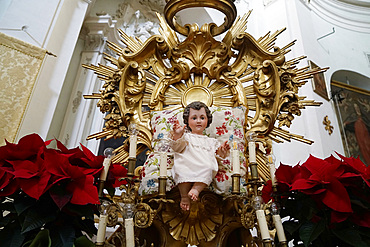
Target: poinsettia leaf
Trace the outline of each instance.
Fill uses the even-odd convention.
[[[10,223],[16,219],[15,214],[10,214],[10,213],[8,214],[4,217],[0,217],[0,228],[3,227],[5,227]]]
[[[299,231],[299,235],[301,239],[306,247],[310,245],[310,243],[316,239],[325,229],[325,222],[326,221],[322,220],[317,223],[309,222],[304,223],[300,228]]]
[[[10,224],[6,227],[1,229],[0,232],[0,247],[10,247],[8,246],[15,247],[20,247],[24,241],[25,237],[21,232],[21,228],[18,222],[14,220],[14,222]]]
[[[115,190],[116,192],[115,188],[111,187],[109,188],[105,188],[108,192],[108,193],[112,198],[115,194]]]
[[[341,212],[348,212],[348,213],[352,212],[352,209],[350,199],[347,191],[343,184],[338,181],[339,180],[333,179],[329,185],[328,184],[327,189],[325,195],[322,200],[324,204],[336,211]]]
[[[74,245],[76,247],[95,247],[95,244],[91,241],[85,236],[81,236],[75,240]]]
[[[49,144],[55,139],[50,139],[52,140],[48,140],[44,142],[45,146],[51,145]]]
[[[59,235],[60,238],[63,244],[63,247],[72,247],[75,239],[75,230],[72,225],[65,225],[61,227],[60,227],[58,231]]]
[[[64,144],[58,140],[56,139],[55,139],[57,143],[57,147],[60,151],[64,153],[68,153],[69,149],[68,151],[68,147],[67,149]]]
[[[15,200],[14,201],[14,207],[18,215],[20,215],[28,209],[36,204],[36,200],[35,199],[28,196],[24,196],[20,197]]]
[[[30,247],[50,247],[51,245],[51,240],[49,235],[49,231],[47,229],[43,229],[45,230],[42,230],[38,233],[29,246]]]
[[[95,204],[100,204],[97,188],[94,184],[94,177],[90,175],[87,175],[85,179],[81,179],[71,182],[68,186],[72,191],[73,189],[73,195],[70,202],[74,204],[81,205],[90,204],[88,203]]]
[[[12,201],[8,201],[6,202],[1,202],[0,205],[0,210],[4,210],[6,211],[13,212],[13,213],[17,211],[15,210],[14,206],[14,202]]]
[[[80,144],[83,152],[86,156],[86,157],[92,161],[93,161],[97,158],[96,157],[89,149],[84,146],[85,145]]]
[[[54,207],[49,206],[44,204],[35,206],[29,210],[28,211],[25,217],[25,219],[22,226],[22,234],[26,233],[30,231],[41,227],[46,223],[50,222],[56,219],[56,212],[53,211]]]
[[[94,223],[94,219],[80,219],[73,223],[80,231],[83,231],[91,237],[97,234],[97,230]]]
[[[291,235],[293,235],[295,231],[297,231],[299,229],[300,225],[298,222],[290,221],[286,221],[283,223],[284,229],[284,230],[290,234]]]
[[[54,185],[51,189],[50,187],[49,193],[51,197],[57,206],[61,209],[70,201],[72,197],[72,193],[69,192],[65,190],[66,189],[62,186]]]
[[[351,228],[339,229],[335,229],[335,227],[332,231],[336,237],[337,237],[343,241],[344,242],[352,246],[359,247],[368,247],[367,243],[363,241],[362,240],[359,231],[355,229]]]

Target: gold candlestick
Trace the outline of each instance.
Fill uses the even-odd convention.
[[[263,246],[266,247],[272,247],[272,240],[268,239],[269,240],[263,240]]]
[[[127,176],[129,177],[133,177],[134,175],[134,171],[136,164],[136,158],[130,157],[128,159],[128,167]]]
[[[240,193],[240,181],[241,175],[239,174],[233,174],[232,177],[232,194],[234,194],[239,195]]]
[[[160,197],[165,197],[166,195],[166,185],[167,177],[162,176],[162,177],[157,178],[159,179],[159,183],[158,194]]]
[[[288,245],[286,241],[281,241],[283,242],[279,242],[279,246],[282,247],[288,247]]]

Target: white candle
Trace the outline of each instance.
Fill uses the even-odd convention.
[[[167,175],[167,153],[165,152],[160,152],[160,177],[166,177]]]
[[[248,144],[249,150],[249,162],[252,163],[256,163],[256,148],[255,143],[254,141],[250,141]]]
[[[103,167],[104,167],[100,175],[100,180],[105,181],[106,181],[106,179],[109,169],[111,161],[111,159],[112,158],[108,157],[104,159],[103,163]]]
[[[273,187],[275,184],[276,186],[276,181],[275,174],[276,170],[275,165],[274,163],[270,163],[269,166],[270,174]]]
[[[99,243],[103,243],[105,240],[106,227],[107,219],[107,215],[105,215],[101,214],[99,220],[97,236],[96,242]]]
[[[135,135],[130,135],[130,139],[129,152],[129,157],[132,158],[136,158],[137,141],[137,136]]]
[[[232,154],[233,168],[233,174],[240,174],[240,168],[239,151],[237,150],[232,150]]]
[[[134,225],[133,218],[127,218],[129,219],[125,219],[125,223],[126,239],[126,246],[129,247],[133,247],[135,246],[134,233]]]
[[[285,233],[283,227],[280,215],[273,215],[272,218],[273,216],[273,221],[275,225],[277,234],[278,236],[279,242],[283,242],[286,241]]]
[[[263,240],[271,238],[270,237],[270,236],[266,219],[265,215],[263,210],[256,210],[256,214],[259,228],[260,230],[261,236]]]

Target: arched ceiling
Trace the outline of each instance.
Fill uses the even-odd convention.
[[[340,27],[359,32],[370,33],[370,1],[354,0],[302,0],[309,8],[319,16],[325,20],[331,23]]]

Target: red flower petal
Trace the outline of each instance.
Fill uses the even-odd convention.
[[[353,222],[360,226],[366,227],[370,228],[370,212],[369,210],[361,214],[353,214],[351,218]]]
[[[100,204],[99,200],[97,188],[94,184],[94,177],[89,175],[84,179],[80,179],[76,181],[71,182],[68,186],[67,188],[72,191],[73,191],[73,195],[70,202],[74,204],[83,205],[85,205],[89,203],[94,204]]]
[[[331,214],[331,223],[339,223],[345,221],[350,215],[350,213],[345,213],[334,211],[332,211]]]
[[[279,183],[283,183],[288,185],[291,186],[291,185],[294,181],[300,177],[300,166],[297,165],[293,167],[288,165],[280,164],[279,168],[277,169],[275,174],[276,178]]]
[[[350,199],[347,191],[343,185],[337,180],[333,179],[327,187],[327,189],[324,196],[322,200],[325,205],[334,210],[340,212],[352,212],[352,209]]]
[[[267,203],[272,199],[272,195],[271,197],[273,190],[272,185],[272,181],[270,180],[268,180],[266,185],[263,186],[262,193],[261,197],[262,197],[265,203]]]

